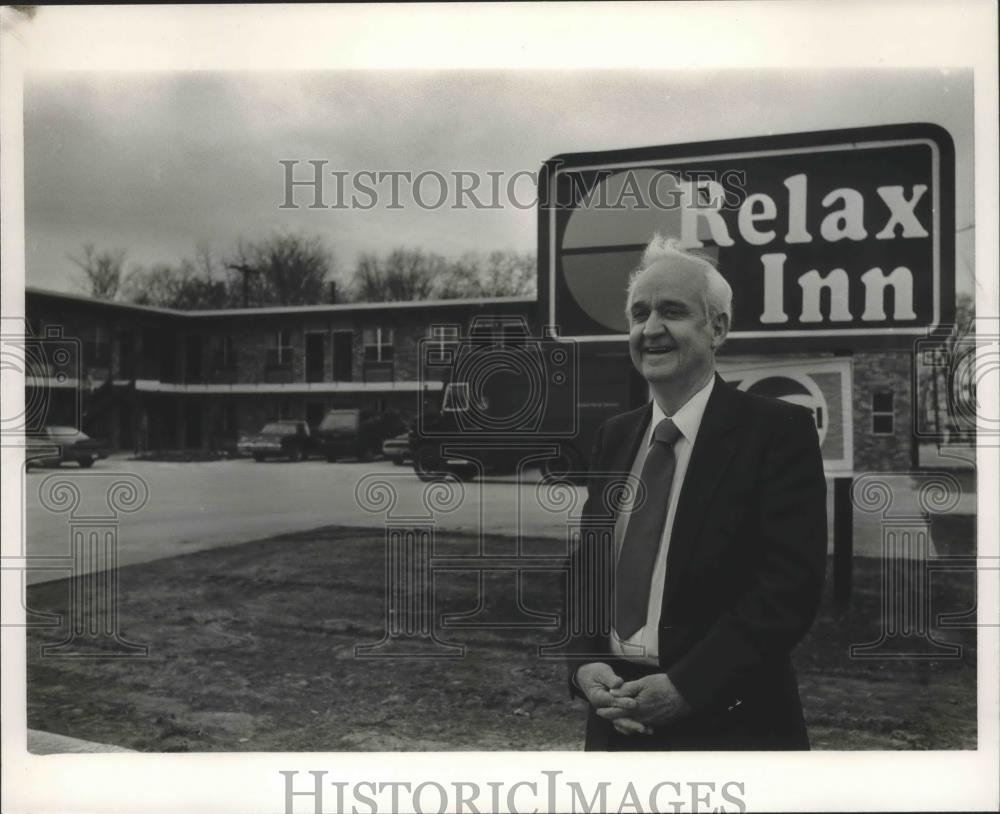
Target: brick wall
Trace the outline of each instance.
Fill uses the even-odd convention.
[[[856,471],[905,471],[912,468],[914,451],[911,374],[911,360],[909,352],[879,352],[875,353],[856,353],[853,357],[854,458]],[[893,405],[893,431],[891,435],[873,432],[873,395],[877,392],[891,393]]]

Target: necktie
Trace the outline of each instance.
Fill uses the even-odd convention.
[[[646,624],[651,578],[661,540],[676,463],[673,446],[681,433],[670,419],[664,418],[654,429],[654,442],[648,451],[641,473],[641,479],[646,489],[645,501],[630,515],[616,569],[615,600],[616,611],[615,628],[620,639],[627,639]]]

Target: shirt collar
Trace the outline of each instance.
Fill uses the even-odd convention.
[[[715,383],[715,375],[713,374],[706,385],[690,397],[688,401],[670,417],[687,442],[693,445],[705,411],[707,404]],[[654,397],[652,405],[653,412],[647,439],[647,447],[652,441],[655,428],[666,416]]]

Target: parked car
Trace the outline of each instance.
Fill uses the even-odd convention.
[[[241,437],[236,448],[242,454],[249,455],[259,462],[272,457],[286,458],[292,461],[300,461],[309,456],[317,453],[317,441],[306,422],[297,420],[282,420],[267,422],[258,433]]]
[[[383,455],[387,460],[391,460],[394,464],[400,466],[412,462],[412,452],[409,440],[409,430],[384,441],[382,448]]]
[[[396,435],[404,429],[404,424],[397,413],[390,411],[379,413],[356,409],[334,409],[327,412],[317,429],[318,446],[330,463],[342,457],[353,457],[360,461],[370,461],[381,451],[386,438]]]
[[[98,460],[108,457],[108,446],[105,441],[92,438],[74,426],[45,426],[41,434],[29,436],[26,457],[27,466],[58,466],[66,461],[75,462],[82,468],[89,468]]]

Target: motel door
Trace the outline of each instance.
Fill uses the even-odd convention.
[[[353,364],[353,331],[334,331],[333,336],[333,381],[351,381]]]
[[[305,337],[306,371],[306,382],[321,382],[324,378],[325,355],[324,350],[324,333],[318,332],[308,332]]]

